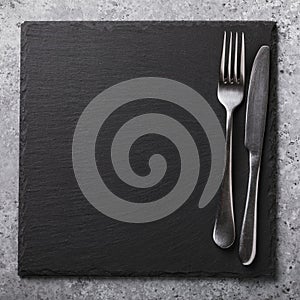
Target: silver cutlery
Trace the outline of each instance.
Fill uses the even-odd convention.
[[[230,32],[228,51],[226,51],[227,37],[225,31],[224,33],[223,46],[221,59],[219,79],[217,91],[217,95],[220,102],[226,109],[226,135],[225,168],[223,181],[221,185],[221,195],[214,226],[213,235],[214,242],[221,248],[228,248],[235,242],[235,227],[233,203],[232,188],[232,137],[233,115],[234,110],[242,101],[244,96],[245,74],[245,42],[244,33],[241,34],[240,51],[238,51],[239,45],[239,34],[235,33],[235,44],[233,47],[233,34]]]
[[[270,50],[268,46],[262,46],[259,50],[255,58],[251,72],[250,79],[247,101],[245,133],[245,146],[249,152],[249,175],[247,195],[239,247],[239,255],[243,265],[250,265],[254,260],[256,253],[257,225],[257,200],[260,165],[263,143],[265,127],[268,100],[269,82],[270,56]]]

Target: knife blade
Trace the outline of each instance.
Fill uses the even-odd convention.
[[[257,53],[252,67],[248,92],[246,113],[245,136],[245,146],[249,152],[249,175],[245,209],[244,214],[241,235],[240,234],[239,255],[243,265],[250,265],[254,260],[256,253],[257,227],[257,200],[258,188],[260,165],[263,143],[265,128],[269,89],[270,55],[270,48],[267,46],[262,46]]]
[[[265,127],[266,116],[268,99],[269,83],[270,50],[268,46],[262,46],[259,50],[255,58],[250,76],[250,80],[248,92],[247,103],[246,117],[245,136],[245,145],[248,150],[257,154],[261,154],[263,142]]]

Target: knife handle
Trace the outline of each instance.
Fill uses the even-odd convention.
[[[257,228],[257,200],[258,188],[260,165],[260,155],[249,152],[249,176],[246,203],[243,220],[241,233],[240,237],[239,252],[240,259],[244,266],[249,265],[253,262],[256,254]]]
[[[221,186],[221,191],[220,200],[215,221],[213,233],[213,239],[216,244],[220,247],[224,249],[228,248],[234,243],[235,239],[235,226],[233,205],[232,186],[232,122],[233,124],[232,115],[233,111],[227,111],[226,126],[226,134],[225,157],[225,168],[223,180]]]

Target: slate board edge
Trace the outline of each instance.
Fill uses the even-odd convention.
[[[26,99],[26,91],[27,77],[25,68],[25,64],[27,47],[27,43],[26,28],[22,23],[21,31],[21,41],[20,70],[20,113],[19,136],[19,207],[18,224],[19,228],[18,235],[18,273],[21,277],[22,272],[21,268],[22,264],[23,252],[26,246],[25,246],[23,237],[25,224],[24,225],[25,202],[23,200],[26,190],[26,176],[24,171],[23,162],[25,154],[26,148],[26,134],[27,130],[26,117],[25,103]]]
[[[270,264],[272,267],[270,271],[272,277],[275,278],[277,269],[276,266],[276,240],[277,242],[276,233],[276,221],[277,199],[276,191],[277,185],[277,154],[278,150],[277,135],[277,116],[276,118],[278,101],[277,96],[277,91],[278,69],[277,65],[278,61],[278,56],[277,43],[278,41],[277,28],[275,21],[272,28],[271,47],[270,81],[269,96],[268,114],[269,124],[266,129],[270,131],[269,140],[271,151],[269,151],[269,156],[268,160],[270,163],[270,167],[268,170],[270,175],[269,186],[268,194],[269,208],[270,229],[271,243],[269,259],[271,260]]]

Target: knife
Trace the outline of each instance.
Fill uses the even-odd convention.
[[[270,56],[270,48],[267,46],[262,46],[257,53],[251,71],[247,102],[246,116],[245,133],[245,139],[244,143],[249,153],[249,172],[248,187],[246,199],[246,203],[241,231],[239,249],[239,255],[243,265],[250,265],[254,260],[256,253],[257,227],[257,201],[260,166],[265,128],[269,88]]]

